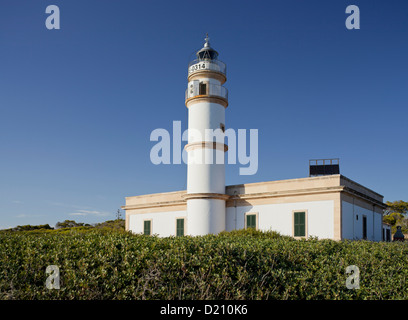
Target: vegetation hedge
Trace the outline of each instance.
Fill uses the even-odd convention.
[[[262,232],[251,230],[243,230],[199,237],[179,237],[159,238],[155,236],[136,235],[124,232],[81,231],[32,233],[26,232],[0,233],[0,299],[222,299],[408,299],[408,248],[407,243],[376,243],[367,241],[297,240],[272,232]],[[60,289],[47,289],[45,284],[48,276],[46,269],[48,265],[58,265],[60,273]],[[347,269],[348,265],[356,265],[360,272],[360,289],[346,289]]]

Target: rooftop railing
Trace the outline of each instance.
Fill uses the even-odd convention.
[[[192,74],[192,73],[204,70],[216,71],[226,75],[226,65],[222,61],[216,60],[201,60],[197,59],[192,61],[189,64],[188,71],[188,75]]]

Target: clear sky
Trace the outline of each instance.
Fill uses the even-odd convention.
[[[29,224],[51,224],[68,219],[89,223],[114,219],[117,209],[125,204],[125,196],[186,189],[186,164],[155,165],[150,162],[150,150],[156,142],[150,142],[150,134],[156,127],[171,130],[173,121],[181,120],[183,129],[187,128],[187,109],[184,104],[188,63],[203,45],[205,33],[209,33],[211,44],[219,53],[219,59],[227,64],[229,103],[226,113],[226,128],[259,130],[259,156],[258,173],[250,176],[239,175],[238,165],[226,167],[226,185],[306,177],[310,158],[340,158],[340,170],[343,175],[383,195],[385,201],[408,200],[408,110],[408,1],[344,0],[227,1],[84,0],[1,0],[0,9],[0,229]],[[47,30],[45,7],[56,4],[60,10],[61,30]],[[360,10],[360,30],[348,30],[345,25],[347,5],[356,4]]]

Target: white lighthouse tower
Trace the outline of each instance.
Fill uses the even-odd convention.
[[[228,197],[225,193],[225,154],[227,147],[224,142],[225,120],[225,110],[228,105],[228,90],[222,86],[226,81],[226,65],[217,59],[218,53],[210,45],[208,35],[206,35],[204,47],[196,53],[197,58],[189,63],[188,74],[188,85],[185,103],[188,110],[188,143],[185,147],[188,155],[187,190],[186,196],[187,204],[187,223],[186,234],[195,235],[216,234],[225,230],[226,220],[226,201]]]

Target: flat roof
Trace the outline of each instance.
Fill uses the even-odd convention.
[[[381,206],[385,206],[382,195],[340,174],[335,175],[319,176],[279,180],[232,185],[226,186],[226,194],[234,198],[238,196],[242,196],[257,197],[261,196],[266,197],[272,197],[285,194],[289,195],[304,194],[311,192],[347,192],[355,195],[377,204]],[[184,196],[187,190],[176,191],[141,195],[126,197],[126,206],[135,206],[154,204],[181,204],[186,202]]]

